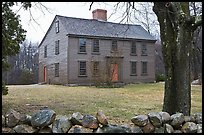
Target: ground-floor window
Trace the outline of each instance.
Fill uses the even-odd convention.
[[[141,62],[142,66],[142,75],[147,75],[147,61],[143,61]]]
[[[138,62],[134,61],[129,62],[131,63],[131,74],[129,75],[137,75],[137,63]]]
[[[86,61],[79,61],[79,76],[86,76],[87,75],[86,70]]]
[[[93,76],[99,76],[99,61],[94,61],[93,64]]]
[[[59,77],[59,63],[55,63],[55,77]]]

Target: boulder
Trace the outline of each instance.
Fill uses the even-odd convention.
[[[195,119],[196,124],[202,124],[202,113],[197,113],[193,114],[193,115]]]
[[[31,125],[34,127],[38,127],[42,128],[48,126],[54,122],[56,115],[56,114],[53,110],[49,109],[42,109],[44,110],[40,110],[35,113],[31,116]]]
[[[41,128],[38,133],[52,133],[52,129],[50,127],[46,126],[42,128]]]
[[[164,132],[167,133],[173,133],[174,131],[173,127],[169,124],[165,123],[167,124],[164,124]]]
[[[12,109],[10,109],[6,114],[6,125],[9,127],[14,127],[19,123],[20,119],[20,113]]]
[[[72,126],[70,130],[69,129],[68,133],[91,133],[94,131],[92,129],[86,128],[85,127],[78,125],[74,125],[76,126]]]
[[[165,112],[159,112],[159,113],[161,117],[162,123],[164,124],[165,123],[169,123],[171,119],[171,117],[169,113]]]
[[[89,114],[85,114],[83,117],[82,124],[83,127],[93,129],[97,129],[99,125],[97,120],[96,117],[93,116]]]
[[[181,131],[184,133],[196,133],[197,131],[197,125],[195,123],[191,122],[187,122],[182,126]]]
[[[108,125],[101,127],[98,128],[95,133],[131,133],[131,129],[130,128],[125,126],[119,125],[108,124]]]
[[[149,122],[148,117],[147,115],[138,115],[136,116],[131,118],[131,120],[135,125],[140,126],[144,126]]]
[[[35,129],[31,126],[24,124],[20,124],[22,125],[18,125],[13,128],[13,129],[15,132],[16,133],[35,133],[36,131],[36,129]]]
[[[4,115],[2,115],[2,127],[5,127],[6,125],[6,117],[5,119]]]
[[[149,121],[143,128],[142,126],[143,133],[153,133],[155,129],[155,128]]]
[[[187,122],[195,122],[195,118],[192,116],[184,116],[184,121]]]
[[[152,125],[156,127],[161,127],[162,125],[162,120],[161,115],[157,112],[151,112],[147,114]]]
[[[83,115],[79,112],[75,112],[77,113],[73,113],[70,119],[70,120],[72,123],[72,125],[82,125]]]
[[[202,124],[197,124],[197,133],[202,133]]]
[[[158,128],[156,127],[154,131],[154,133],[164,133],[164,127],[160,127]]]
[[[180,128],[180,127],[184,121],[184,115],[181,113],[177,113],[172,115],[171,116],[171,125],[176,128]]]
[[[103,125],[108,125],[108,121],[106,116],[105,116],[101,110],[99,110],[96,115],[96,117],[99,123]]]
[[[52,124],[52,132],[55,133],[67,133],[72,126],[72,124],[70,120],[69,120],[67,116],[59,116],[59,117],[55,119],[55,120]]]
[[[174,130],[173,134],[174,133],[182,133],[182,131],[180,130]]]
[[[142,129],[138,126],[134,125],[136,126],[131,127],[131,132],[134,133],[143,133]]]

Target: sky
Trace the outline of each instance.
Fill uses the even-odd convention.
[[[36,42],[40,43],[47,31],[53,20],[55,16],[55,15],[59,15],[79,18],[92,19],[92,11],[95,9],[106,9],[107,11],[107,17],[109,22],[114,22],[118,23],[121,21],[121,17],[123,13],[124,9],[124,5],[119,6],[119,7],[116,13],[112,15],[110,14],[114,13],[114,9],[115,2],[94,2],[91,8],[91,10],[89,10],[91,2],[40,2],[46,7],[40,6],[40,4],[33,5],[29,12],[29,10],[24,10],[19,3],[18,5],[13,7],[13,11],[19,15],[20,15],[20,18],[23,29],[27,31],[26,35],[26,39],[29,41],[33,42],[37,43]],[[47,10],[45,9],[48,8]]]

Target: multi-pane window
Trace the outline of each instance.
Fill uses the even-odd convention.
[[[55,77],[59,77],[59,63],[55,63]]]
[[[135,61],[131,61],[131,75],[137,75],[137,62]]]
[[[111,50],[113,51],[117,51],[118,47],[117,44],[117,40],[112,40],[112,45]]]
[[[142,75],[147,75],[147,61],[142,61]]]
[[[99,52],[99,39],[93,39],[93,52]]]
[[[56,21],[55,24],[55,30],[57,34],[59,31],[59,21]]]
[[[58,55],[59,53],[59,40],[55,41],[55,55]]]
[[[79,52],[86,52],[86,39],[84,38],[79,38]]]
[[[141,55],[147,55],[147,48],[146,44],[142,44],[142,46],[141,51],[142,51]]]
[[[99,62],[98,61],[94,61],[93,64],[93,76],[98,76],[99,74]]]
[[[48,45],[44,46],[44,58],[48,57],[47,56],[47,46]]]
[[[79,61],[79,76],[86,76],[86,61]]]
[[[136,42],[134,41],[132,41],[131,48],[131,53],[132,55],[136,55]]]

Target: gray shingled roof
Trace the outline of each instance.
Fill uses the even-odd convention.
[[[138,39],[153,40],[157,40],[147,32],[141,25],[123,24],[115,23],[104,21],[100,21],[92,19],[85,19],[69,17],[61,16],[57,15],[56,17],[59,18],[60,21],[64,26],[67,31],[67,34],[80,35],[99,36],[110,37],[129,38]]]

